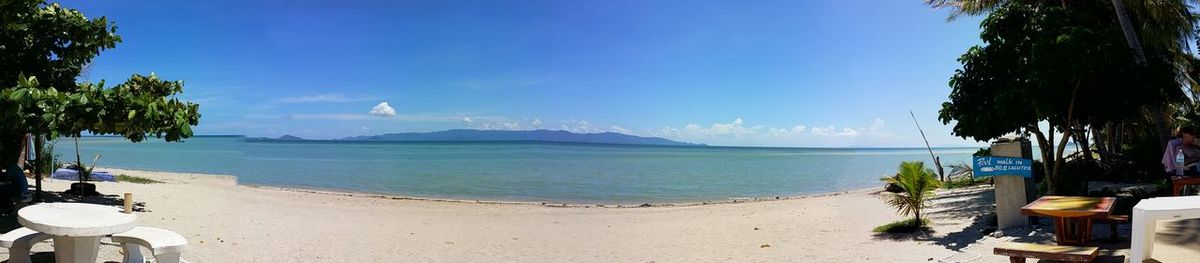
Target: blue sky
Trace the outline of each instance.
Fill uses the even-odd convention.
[[[120,81],[135,73],[156,73],[163,78],[185,80],[185,98],[201,104],[202,122],[195,130],[200,134],[293,135],[317,139],[381,133],[457,129],[562,129],[579,132],[612,131],[718,145],[793,146],[923,146],[907,110],[915,111],[933,145],[966,145],[974,143],[950,135],[950,128],[936,121],[936,112],[949,93],[948,79],[959,64],[954,60],[970,46],[979,43],[977,16],[946,22],[946,13],[924,6],[921,1],[688,1],[405,1],[369,2],[313,1],[67,1],[62,3],[91,17],[105,16],[115,21],[125,42],[97,57],[86,79]]]

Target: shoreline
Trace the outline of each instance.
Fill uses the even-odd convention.
[[[204,176],[221,177],[231,179],[235,185],[244,187],[280,191],[340,196],[397,200],[454,203],[534,206],[570,208],[637,208],[660,207],[681,207],[704,206],[779,201],[835,196],[858,193],[864,193],[873,194],[884,190],[880,187],[853,189],[838,191],[786,196],[734,197],[716,201],[674,202],[655,203],[649,202],[639,202],[643,204],[630,204],[614,203],[610,204],[596,203],[586,203],[523,201],[483,199],[464,199],[409,196],[355,191],[343,189],[318,189],[295,187],[286,187],[250,184],[242,184],[236,175],[193,173],[120,168],[114,167],[97,167],[97,169],[104,169],[116,171],[128,171],[148,173],[155,173],[179,176]]]
[[[154,179],[164,183],[147,184],[96,182],[97,191],[107,194],[90,201],[119,208],[121,193],[133,193],[138,225],[167,229],[186,237],[190,248],[182,256],[192,262],[682,262],[924,262],[951,257],[981,256],[974,262],[993,263],[1009,262],[1008,258],[991,255],[996,244],[1017,239],[1029,242],[1047,242],[1053,238],[1051,229],[1027,228],[1004,231],[1002,236],[992,235],[988,228],[995,198],[991,186],[939,190],[924,214],[932,221],[931,230],[919,237],[873,233],[875,227],[904,219],[871,189],[773,199],[686,205],[661,205],[639,210],[637,206],[566,206],[524,202],[491,202],[468,200],[434,200],[370,194],[240,185],[235,176],[104,168],[112,172]],[[1167,235],[1156,238],[1156,258],[1166,262],[1186,262],[1200,256],[1190,236]],[[78,202],[62,199],[62,192],[70,187],[71,180],[44,180],[44,188],[55,201]],[[106,243],[100,246],[100,259],[122,259],[119,245]],[[1162,221],[1159,229],[1200,229],[1195,220],[1174,222]],[[54,250],[49,241],[33,247],[38,254]],[[1129,253],[1127,249],[1108,250],[1116,257]],[[246,258],[267,251],[279,256]]]
[[[261,189],[290,192],[350,197],[429,202],[477,204],[534,206],[549,207],[578,208],[634,208],[667,207],[713,206],[720,205],[794,200],[844,195],[859,193],[873,194],[884,190],[880,189],[867,188],[825,193],[774,197],[738,198],[731,198],[727,201],[691,202],[667,203],[646,203],[639,205],[615,204],[597,204],[575,203],[519,201],[459,199],[405,196],[347,191],[337,191],[255,185],[239,184],[238,186]]]

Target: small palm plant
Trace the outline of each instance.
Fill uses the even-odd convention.
[[[893,177],[884,177],[880,179],[890,185],[895,185],[900,191],[893,193],[888,193],[886,202],[891,206],[896,208],[898,213],[902,216],[914,216],[913,227],[923,226],[924,222],[921,217],[922,212],[934,195],[933,191],[940,186],[940,182],[937,178],[933,169],[925,167],[924,162],[902,162],[897,175]]]

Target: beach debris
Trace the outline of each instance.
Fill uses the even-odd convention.
[[[639,206],[640,207],[652,207],[652,205],[648,203],[645,203]]]
[[[449,242],[444,242],[445,244],[450,245],[454,245],[455,243],[456,242],[451,242],[447,241]]]
[[[761,248],[767,248],[772,247],[768,244],[764,244],[759,247]]]
[[[756,227],[752,229],[756,230],[760,230],[760,228]]]

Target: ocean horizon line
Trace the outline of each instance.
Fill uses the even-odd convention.
[[[577,142],[540,140],[455,140],[433,141],[409,141],[394,140],[383,141],[361,140],[325,139],[281,140],[273,140],[267,137],[230,134],[209,134],[205,135],[193,135],[192,138],[243,138],[252,143],[359,143],[382,144],[450,144],[473,143],[542,143],[566,145],[602,145],[675,148],[726,148],[749,149],[841,149],[894,150],[923,149],[931,148],[936,149],[977,149],[987,147],[982,145],[978,146],[961,145],[923,146],[919,145],[911,146],[763,146],[741,145],[718,145],[702,144],[680,145],[667,145],[623,143]],[[83,135],[82,138],[125,138],[118,135]],[[252,140],[257,138],[268,138],[261,140]]]

